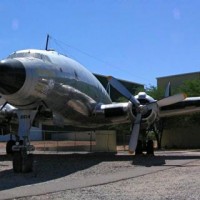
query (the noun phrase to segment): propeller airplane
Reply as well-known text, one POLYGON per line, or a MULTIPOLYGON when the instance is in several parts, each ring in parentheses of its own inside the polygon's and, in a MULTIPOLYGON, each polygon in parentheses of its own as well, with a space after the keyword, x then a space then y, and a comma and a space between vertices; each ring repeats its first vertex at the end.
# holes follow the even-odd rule
POLYGON ((186 98, 185 94, 176 94, 157 101, 142 91, 138 95, 134 96, 114 77, 108 77, 108 82, 125 97, 129 101, 121 103, 113 103, 105 89, 93 74, 80 64, 70 58, 51 50, 42 50, 28 49, 14 52, 5 59, 0 61, 0 93, 1 97, 0 102, 1 106, 0 113, 0 119, 7 119, 8 123, 12 118, 17 118, 19 126, 16 135, 16 140, 11 140, 7 142, 7 152, 13 152, 13 168, 14 172, 28 172, 32 170, 33 164, 33 160, 31 152, 35 149, 30 143, 29 137, 31 125, 36 121, 53 124, 58 126, 69 125, 80 127, 96 128, 106 125, 128 123, 132 123, 132 128, 129 146, 129 151, 134 152, 136 148, 140 129, 143 127, 147 128, 162 117, 199 111, 199 108, 186 109, 185 107, 189 107, 191 102, 199 103, 200 99, 186 98), (181 108, 177 109, 175 108, 171 109, 170 106, 175 105, 181 103, 181 108))

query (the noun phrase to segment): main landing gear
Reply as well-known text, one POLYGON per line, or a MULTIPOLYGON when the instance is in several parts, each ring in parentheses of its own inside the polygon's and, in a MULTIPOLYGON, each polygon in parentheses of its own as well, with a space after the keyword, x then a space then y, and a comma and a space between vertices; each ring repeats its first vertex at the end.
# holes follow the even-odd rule
POLYGON ((12 139, 8 141, 6 148, 7 153, 12 153, 13 155, 13 168, 14 172, 19 173, 24 173, 31 172, 33 169, 33 155, 32 153, 35 149, 33 145, 30 145, 29 139, 30 129, 34 118, 37 112, 36 110, 20 110, 16 112, 19 120, 19 124, 18 133, 16 137, 16 141, 12 140, 12 139))
POLYGON ((154 147, 153 140, 149 140, 146 142, 142 142, 142 140, 138 140, 138 141, 135 153, 137 154, 135 155, 143 155, 143 151, 146 151, 146 155, 154 155, 154 147))
POLYGON ((154 154, 154 145, 153 140, 148 137, 149 131, 146 131, 145 129, 141 129, 143 130, 140 130, 140 137, 138 141, 137 146, 135 151, 135 155, 142 155, 153 156, 154 154))

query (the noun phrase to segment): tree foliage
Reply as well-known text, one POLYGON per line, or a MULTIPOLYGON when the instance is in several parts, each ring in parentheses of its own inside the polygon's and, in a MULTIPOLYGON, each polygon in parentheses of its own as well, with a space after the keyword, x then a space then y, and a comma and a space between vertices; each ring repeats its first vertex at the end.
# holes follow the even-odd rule
POLYGON ((155 86, 150 85, 150 86, 145 88, 146 93, 152 97, 157 100, 161 100, 159 99, 163 98, 164 94, 164 90, 155 86))
POLYGON ((178 90, 179 92, 183 92, 187 94, 187 96, 192 97, 200 96, 200 79, 194 79, 192 80, 188 80, 183 83, 184 84, 180 86, 178 90))
MULTIPOLYGON (((193 97, 200 96, 200 79, 194 79, 192 80, 187 80, 179 87, 175 89, 173 87, 173 94, 181 92, 184 93, 186 93, 188 97, 193 97)), ((164 97, 164 89, 158 88, 160 87, 152 86, 152 85, 148 87, 145 90, 147 94, 153 97, 153 98, 158 100, 164 97)))

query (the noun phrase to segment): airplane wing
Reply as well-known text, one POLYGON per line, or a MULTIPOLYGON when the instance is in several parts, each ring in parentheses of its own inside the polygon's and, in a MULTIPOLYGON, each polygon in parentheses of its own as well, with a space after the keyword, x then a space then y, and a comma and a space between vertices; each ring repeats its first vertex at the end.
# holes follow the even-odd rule
POLYGON ((0 106, 3 106, 1 105, 5 104, 6 100, 4 99, 0 96, 0 106))
POLYGON ((160 110, 159 117, 163 118, 166 117, 174 116, 178 115, 191 114, 198 112, 200 112, 200 97, 187 97, 189 98, 185 98, 184 100, 177 103, 161 107, 160 110))

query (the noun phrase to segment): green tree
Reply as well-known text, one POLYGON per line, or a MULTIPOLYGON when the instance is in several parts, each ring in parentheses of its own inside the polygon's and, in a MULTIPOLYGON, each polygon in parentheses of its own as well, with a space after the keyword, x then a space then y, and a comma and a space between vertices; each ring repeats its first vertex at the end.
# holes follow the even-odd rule
POLYGON ((188 80, 183 83, 183 85, 182 85, 178 88, 178 92, 182 92, 186 93, 188 97, 191 97, 200 96, 200 79, 194 79, 192 80, 188 80))
POLYGON ((164 90, 155 86, 151 85, 150 86, 145 88, 146 93, 152 97, 157 100, 159 100, 164 97, 164 90))

